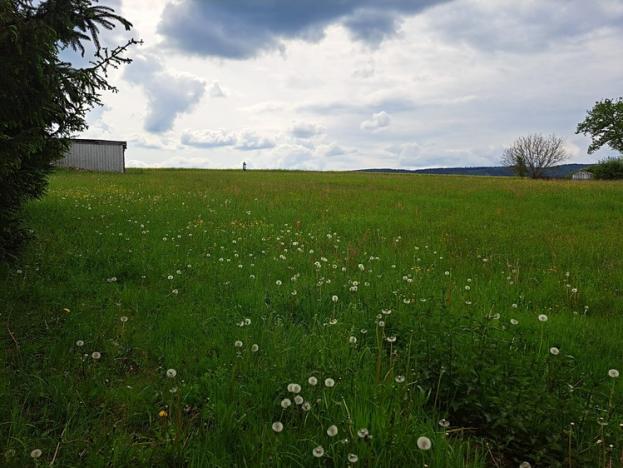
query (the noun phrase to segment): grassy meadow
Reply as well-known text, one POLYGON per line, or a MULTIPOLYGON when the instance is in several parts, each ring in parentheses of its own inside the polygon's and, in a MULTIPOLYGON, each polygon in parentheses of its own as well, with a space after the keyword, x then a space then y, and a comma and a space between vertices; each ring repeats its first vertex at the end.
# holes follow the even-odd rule
POLYGON ((623 459, 623 388, 617 370, 623 371, 623 183, 535 181, 506 178, 252 171, 132 170, 122 175, 60 171, 52 176, 47 196, 28 205, 27 218, 34 237, 18 263, 0 267, 1 370, 0 379, 0 466, 288 466, 442 467, 527 466, 620 467, 623 459))

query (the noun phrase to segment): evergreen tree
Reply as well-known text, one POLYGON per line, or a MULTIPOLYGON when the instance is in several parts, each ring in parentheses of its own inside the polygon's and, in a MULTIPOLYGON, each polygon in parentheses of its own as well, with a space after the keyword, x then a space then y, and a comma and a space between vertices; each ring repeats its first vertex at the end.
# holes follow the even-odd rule
POLYGON ((22 206, 27 200, 39 197, 44 193, 53 162, 63 156, 68 144, 68 137, 87 128, 85 114, 100 103, 101 91, 117 91, 108 81, 107 71, 131 60, 125 56, 126 49, 137 42, 133 38, 125 44, 111 50, 100 45, 100 29, 110 30, 119 25, 130 31, 132 25, 109 7, 95 4, 93 0, 0 0, 0 158, 0 260, 13 258, 26 237, 21 215, 22 206), (94 45, 95 55, 87 67, 78 68, 59 59, 59 53, 68 47, 85 55, 85 46, 89 41, 94 45))

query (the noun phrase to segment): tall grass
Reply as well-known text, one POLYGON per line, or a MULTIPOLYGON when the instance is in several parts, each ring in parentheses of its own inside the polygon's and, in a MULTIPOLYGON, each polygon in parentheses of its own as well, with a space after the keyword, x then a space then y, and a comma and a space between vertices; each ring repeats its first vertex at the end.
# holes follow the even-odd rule
POLYGON ((466 466, 617 466, 623 453, 620 384, 609 370, 623 368, 620 338, 623 326, 623 259, 620 254, 623 219, 623 184, 513 180, 509 179, 324 173, 133 170, 124 175, 59 172, 52 179, 49 195, 27 208, 34 239, 21 263, 0 269, 3 362, 0 408, 4 463, 10 466, 53 463, 62 466, 144 465, 201 466, 466 466))

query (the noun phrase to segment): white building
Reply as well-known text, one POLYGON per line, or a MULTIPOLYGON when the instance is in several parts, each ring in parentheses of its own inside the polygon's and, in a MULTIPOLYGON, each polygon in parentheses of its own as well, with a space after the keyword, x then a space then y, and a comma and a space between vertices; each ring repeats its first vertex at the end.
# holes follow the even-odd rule
POLYGON ((124 141, 95 140, 87 139, 72 139, 69 150, 63 159, 59 160, 56 164, 61 167, 75 168, 84 170, 114 172, 125 172, 125 150, 128 144, 124 141))
POLYGON ((572 174, 572 179, 575 180, 590 180, 594 177, 592 173, 585 170, 581 170, 572 174))

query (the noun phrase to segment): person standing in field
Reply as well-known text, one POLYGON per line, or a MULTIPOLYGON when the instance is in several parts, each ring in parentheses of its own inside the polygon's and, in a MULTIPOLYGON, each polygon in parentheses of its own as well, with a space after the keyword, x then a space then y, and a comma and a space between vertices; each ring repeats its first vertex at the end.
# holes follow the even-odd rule
POLYGON ((245 171, 246 171, 246 162, 243 161, 242 170, 245 171))

